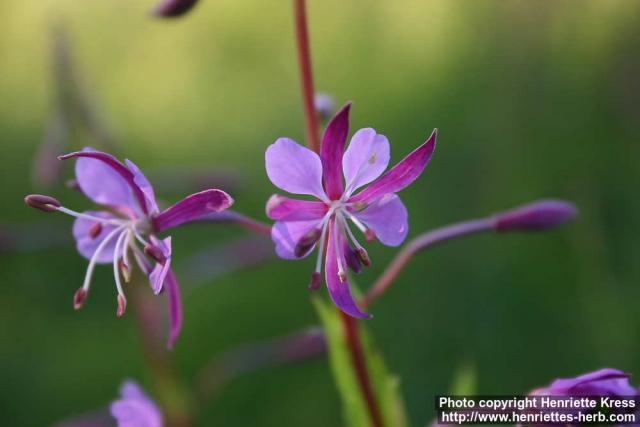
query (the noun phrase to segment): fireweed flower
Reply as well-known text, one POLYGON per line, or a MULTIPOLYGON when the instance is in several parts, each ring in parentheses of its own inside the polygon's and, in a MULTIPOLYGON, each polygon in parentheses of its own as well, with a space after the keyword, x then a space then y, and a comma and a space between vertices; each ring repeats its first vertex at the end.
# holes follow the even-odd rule
POLYGON ((77 158, 75 169, 76 178, 79 189, 90 199, 101 206, 100 210, 77 212, 62 206, 59 201, 49 196, 31 195, 25 198, 26 204, 47 212, 61 212, 75 217, 73 232, 79 253, 89 261, 83 284, 74 295, 74 308, 80 310, 88 294, 94 269, 97 264, 112 264, 117 296, 117 315, 122 317, 126 308, 126 299, 122 286, 121 277, 127 282, 130 277, 134 261, 148 277, 154 294, 167 290, 170 326, 169 347, 173 344, 180 330, 182 315, 179 291, 176 279, 171 269, 172 244, 170 236, 161 240, 156 234, 185 223, 197 220, 206 215, 224 210, 233 203, 232 197, 220 190, 212 189, 193 194, 161 212, 158 207, 152 186, 137 166, 127 159, 123 164, 111 155, 88 148, 82 151, 60 156, 59 159, 77 158))
POLYGON ((568 397, 601 396, 621 397, 624 396, 635 396, 639 395, 639 391, 628 383, 630 375, 616 369, 608 368, 602 369, 573 378, 565 379, 557 379, 548 386, 534 390, 529 394, 533 396, 564 396, 568 397))
POLYGON ((118 427, 163 427, 163 420, 161 412, 156 403, 147 396, 138 384, 131 380, 127 380, 120 386, 120 398, 112 403, 110 407, 111 415, 116 419, 118 427))
POLYGON ((310 288, 315 289, 320 285, 323 256, 325 260, 325 279, 331 298, 340 309, 353 317, 366 318, 370 316, 359 309, 353 298, 349 287, 346 270, 347 266, 356 272, 371 264, 367 253, 350 228, 350 222, 370 240, 376 239, 388 246, 399 246, 408 233, 407 210, 396 193, 409 185, 422 173, 434 150, 437 133, 435 129, 427 141, 384 174, 389 162, 390 152, 388 139, 371 128, 360 129, 354 134, 345 152, 345 147, 349 126, 349 103, 329 121, 322 138, 320 155, 288 138, 279 138, 266 150, 265 159, 267 175, 274 185, 289 193, 312 196, 315 200, 298 200, 274 194, 267 203, 267 215, 276 222, 272 228, 272 236, 277 254, 284 259, 305 258, 318 245, 318 252, 315 269, 312 274, 310 288), (370 182, 368 187, 357 191, 370 182))

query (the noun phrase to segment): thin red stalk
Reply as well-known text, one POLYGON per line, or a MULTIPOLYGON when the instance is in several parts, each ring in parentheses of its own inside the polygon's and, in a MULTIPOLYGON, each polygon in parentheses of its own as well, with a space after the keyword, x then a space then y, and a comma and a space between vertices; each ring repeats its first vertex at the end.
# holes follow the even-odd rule
POLYGON ((364 353, 358 329, 358 320, 340 311, 345 335, 350 352, 351 360, 369 415, 372 427, 383 427, 383 422, 371 381, 368 372, 364 353))
POLYGON ((493 226, 491 219, 479 219, 456 223, 436 229, 418 236, 406 245, 397 255, 374 284, 361 302, 362 307, 367 306, 388 289, 392 283, 413 256, 416 253, 436 244, 466 235, 474 234, 485 231, 492 230, 493 226))
POLYGON ((318 119, 314 105, 314 93, 310 50, 306 12, 306 0, 293 0, 298 58, 299 67, 301 76, 301 83, 306 130, 307 145, 314 151, 319 153, 320 145, 318 126, 318 119))

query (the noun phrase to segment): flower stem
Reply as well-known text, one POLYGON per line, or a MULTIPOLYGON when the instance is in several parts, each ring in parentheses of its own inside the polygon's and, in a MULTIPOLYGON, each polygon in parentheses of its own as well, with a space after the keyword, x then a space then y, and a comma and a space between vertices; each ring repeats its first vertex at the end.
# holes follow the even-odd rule
POLYGON ((319 153, 320 145, 318 126, 318 118, 314 106, 314 94, 311 59, 306 11, 306 0, 293 0, 295 20, 295 26, 299 66, 301 77, 301 83, 306 130, 307 145, 314 151, 319 153))
POLYGON ((485 218, 466 221, 445 226, 420 235, 408 243, 397 255, 374 284, 360 303, 364 308, 370 304, 383 293, 384 293, 413 256, 418 252, 436 244, 456 238, 481 232, 493 230, 493 222, 491 218, 485 218))
MULTIPOLYGON (((293 0, 299 68, 300 68, 307 142, 309 148, 316 152, 320 152, 320 143, 318 125, 318 118, 314 106, 314 94, 310 51, 306 13, 306 0, 293 0)), ((381 412, 377 403, 368 371, 359 333, 357 320, 339 310, 341 318, 347 345, 356 374, 362 395, 367 407, 373 427, 383 427, 381 412)))
POLYGON ((382 417, 368 372, 367 366, 358 328, 358 320, 340 311, 344 331, 352 362, 360 389, 368 411, 372 427, 383 427, 382 417))

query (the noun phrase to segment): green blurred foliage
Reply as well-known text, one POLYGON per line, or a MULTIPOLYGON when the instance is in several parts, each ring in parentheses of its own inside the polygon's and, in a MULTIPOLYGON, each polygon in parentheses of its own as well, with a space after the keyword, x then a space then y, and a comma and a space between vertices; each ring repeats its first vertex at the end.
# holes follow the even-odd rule
MULTIPOLYGON (((640 3, 635 0, 558 0, 554 1, 450 0, 350 1, 310 1, 309 12, 317 89, 334 94, 338 101, 354 100, 353 128, 372 126, 389 137, 395 162, 438 127, 441 135, 437 151, 425 174, 401 195, 410 212, 410 236, 448 222, 486 214, 540 197, 561 197, 575 201, 582 211, 578 220, 564 228, 544 235, 484 236, 454 243, 417 256, 385 296, 370 309, 376 317, 368 323, 390 371, 399 375, 411 425, 425 425, 433 415, 433 394, 446 392, 461 363, 474 362, 478 393, 523 393, 558 376, 570 376, 608 365, 640 375, 638 301, 640 294, 639 135, 640 3)), ((274 191, 263 171, 263 151, 277 136, 303 137, 290 2, 204 0, 184 19, 160 22, 149 17, 152 1, 30 0, 4 3, 0 21, 0 111, 2 225, 42 220, 41 213, 26 209, 20 198, 36 190, 30 183, 30 164, 55 105, 49 53, 52 24, 67 29, 80 80, 122 146, 119 154, 132 158, 143 168, 235 168, 244 176, 235 195, 238 210, 262 219, 265 199, 274 191)), ((0 424, 8 426, 48 425, 67 416, 103 407, 115 394, 123 377, 136 378, 154 394, 135 332, 132 313, 118 320, 109 268, 100 268, 84 310, 72 312, 71 297, 81 282, 86 264, 69 244, 57 249, 23 253, 0 253, 0 374, 0 424)), ((180 372, 188 382, 203 364, 229 346, 288 333, 317 322, 306 289, 311 260, 297 262, 277 261, 185 292, 185 329, 172 356, 180 372)), ((205 408, 199 425, 320 426, 341 425, 340 402, 325 359, 269 370, 241 377, 205 408)), ((174 233, 175 260, 245 232, 219 224, 184 229, 174 233)), ((357 280, 365 289, 397 251, 374 243, 369 251, 375 265, 357 280)), ((51 191, 67 204, 81 210, 91 204, 61 185, 51 191)), ((69 218, 56 218, 55 226, 70 230, 69 218)), ((165 200, 174 201, 182 195, 156 190, 165 200)), ((74 148, 91 142, 75 137, 74 148)), ((72 168, 66 165, 64 178, 72 177, 72 168)))

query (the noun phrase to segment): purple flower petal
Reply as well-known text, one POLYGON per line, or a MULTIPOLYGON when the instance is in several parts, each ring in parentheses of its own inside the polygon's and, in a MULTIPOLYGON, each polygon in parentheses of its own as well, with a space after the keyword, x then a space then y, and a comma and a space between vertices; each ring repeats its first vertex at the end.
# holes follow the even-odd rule
POLYGON ((190 195, 167 209, 154 218, 154 229, 159 232, 182 224, 200 219, 204 216, 227 209, 233 203, 233 199, 224 191, 216 189, 211 189, 190 195))
POLYGON ((171 238, 170 236, 162 240, 157 239, 155 236, 150 236, 151 242, 154 245, 159 248, 165 258, 164 264, 156 263, 154 268, 149 275, 150 285, 155 295, 159 294, 163 288, 163 285, 170 269, 171 261, 171 253, 172 249, 171 244, 171 238))
POLYGON ((548 388, 537 391, 540 392, 544 391, 544 394, 562 396, 633 396, 638 395, 638 391, 630 385, 628 379, 630 375, 621 371, 610 368, 604 368, 597 371, 585 374, 574 378, 566 379, 556 379, 548 388))
POLYGON ((355 214, 355 216, 374 232, 379 241, 388 246, 399 246, 405 239, 408 232, 408 215, 407 210, 403 203, 397 195, 393 194, 387 194, 372 203, 362 211, 355 214))
POLYGON ((173 273, 170 269, 165 280, 167 295, 167 301, 169 313, 169 336, 167 344, 168 348, 172 348, 180 332, 182 324, 182 309, 180 293, 177 281, 173 273))
POLYGON ((306 257, 315 247, 311 246, 306 253, 301 256, 296 256, 295 251, 297 245, 301 238, 320 225, 320 219, 303 221, 278 221, 272 226, 271 233, 272 240, 275 244, 275 249, 278 256, 284 259, 298 259, 306 257))
POLYGON ((395 193, 403 189, 413 182, 423 171, 430 158, 435 148, 437 133, 435 129, 428 140, 416 149, 377 180, 362 191, 351 198, 350 202, 359 202, 370 203, 385 194, 390 193, 395 193))
POLYGON ((60 160, 79 157, 76 167, 76 175, 78 184, 84 193, 98 204, 105 204, 113 206, 127 206, 135 208, 130 192, 125 191, 127 184, 133 193, 138 205, 144 214, 148 214, 148 209, 143 191, 134 183, 134 174, 114 157, 106 153, 95 151, 89 147, 84 150, 59 156, 60 160))
MULTIPOLYGON (((74 222, 72 231, 78 252, 86 259, 91 259, 100 243, 117 227, 109 224, 99 226, 99 233, 92 236, 96 229, 96 222, 82 218, 77 218, 74 222)), ((98 263, 111 263, 113 260, 116 242, 117 238, 113 238, 106 245, 96 259, 98 263)), ((107 219, 117 219, 114 215, 108 212, 102 211, 86 211, 84 214, 107 219)))
MULTIPOLYGON (((325 277, 330 296, 336 306, 348 315, 358 318, 370 318, 370 315, 361 311, 355 302, 350 291, 348 280, 342 282, 338 275, 338 266, 335 248, 335 245, 344 246, 344 237, 342 233, 334 234, 333 219, 329 225, 329 237, 327 247, 325 270, 325 277)), ((346 260, 344 254, 341 252, 341 259, 342 265, 346 267, 346 260)))
POLYGON ((322 186, 322 163, 319 156, 309 149, 300 145, 288 138, 279 138, 267 148, 265 155, 265 163, 267 174, 272 183, 283 190, 293 194, 300 194, 313 195, 320 199, 327 199, 322 186))
POLYGON ((162 427, 163 423, 162 414, 157 406, 142 390, 134 381, 127 381, 121 386, 120 393, 122 397, 112 403, 110 409, 112 416, 116 419, 118 427, 162 427))
POLYGON ((271 220, 288 221, 295 221, 317 219, 321 218, 327 213, 327 205, 322 202, 292 199, 281 195, 273 194, 267 203, 266 210, 267 215, 271 220))
POLYGON ((138 167, 131 161, 125 158, 125 163, 126 165, 132 173, 134 182, 140 189, 144 195, 147 208, 148 208, 149 214, 155 214, 159 212, 158 206, 156 200, 154 191, 152 186, 146 177, 138 167))
POLYGON ((349 129, 349 114, 351 103, 347 103, 328 123, 322 138, 320 152, 324 174, 324 183, 326 192, 330 199, 334 200, 341 197, 343 189, 341 171, 342 158, 349 129))
POLYGON ((357 131, 353 136, 343 157, 342 163, 343 171, 346 183, 346 191, 350 194, 361 186, 369 183, 377 178, 382 174, 389 164, 390 154, 389 142, 385 136, 377 133, 373 128, 365 128, 357 131))

